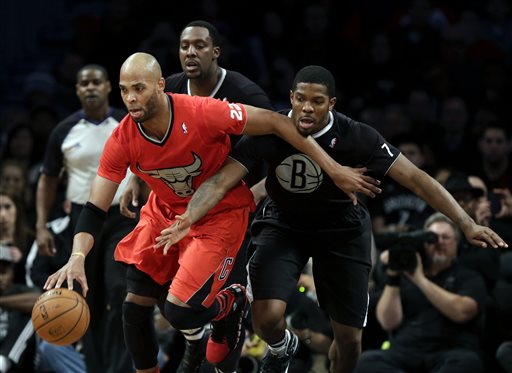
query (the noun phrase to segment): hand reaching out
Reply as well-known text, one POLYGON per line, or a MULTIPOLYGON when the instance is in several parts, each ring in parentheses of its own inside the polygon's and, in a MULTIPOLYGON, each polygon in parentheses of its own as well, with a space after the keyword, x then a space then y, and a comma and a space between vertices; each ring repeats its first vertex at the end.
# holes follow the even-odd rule
POLYGON ((383 190, 377 187, 381 181, 369 176, 363 174, 369 170, 365 167, 359 168, 354 168, 345 166, 341 166, 338 173, 332 177, 332 178, 336 185, 348 195, 354 205, 357 205, 357 198, 356 193, 361 193, 369 197, 373 198, 383 190))
POLYGON ((127 187, 120 198, 119 203, 121 215, 135 220, 137 214, 129 209, 131 203, 134 207, 138 207, 138 199, 141 191, 140 184, 134 175, 130 180, 130 181, 127 187))
POLYGON ((53 235, 48 228, 44 227, 45 228, 38 228, 36 232, 36 240, 38 248, 38 254, 41 256, 46 256, 53 257, 56 253, 53 235))
POLYGON ((185 213, 182 215, 176 215, 176 220, 171 226, 161 231, 161 235, 156 238, 156 243, 153 248, 157 249, 164 245, 163 252, 165 256, 171 246, 177 243, 186 236, 189 232, 192 224, 187 214, 185 213))

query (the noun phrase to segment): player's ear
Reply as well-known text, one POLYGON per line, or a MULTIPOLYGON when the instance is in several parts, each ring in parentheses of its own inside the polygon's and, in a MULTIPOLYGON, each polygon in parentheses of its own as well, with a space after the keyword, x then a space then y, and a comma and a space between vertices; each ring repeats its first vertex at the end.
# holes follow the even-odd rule
POLYGON ((335 105, 337 100, 336 97, 331 97, 329 100, 329 110, 333 110, 333 109, 335 105))
POLYGON ((220 56, 221 52, 221 48, 219 46, 215 46, 214 48, 213 46, 213 60, 218 59, 220 56))
POLYGON ((158 86, 159 90, 164 91, 165 87, 165 79, 162 77, 161 77, 158 82, 158 86))
POLYGON ((293 90, 290 90, 290 102, 293 103, 293 98, 294 94, 293 90))

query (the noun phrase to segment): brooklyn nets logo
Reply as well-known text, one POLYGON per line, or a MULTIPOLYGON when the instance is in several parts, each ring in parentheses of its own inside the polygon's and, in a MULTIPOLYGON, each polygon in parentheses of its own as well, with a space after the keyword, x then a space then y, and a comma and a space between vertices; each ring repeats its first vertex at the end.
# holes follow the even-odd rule
POLYGON ((322 183, 323 179, 323 174, 321 169, 314 161, 304 154, 295 154, 289 157, 288 157, 277 167, 275 172, 280 185, 286 190, 293 193, 311 193, 318 189, 322 183))

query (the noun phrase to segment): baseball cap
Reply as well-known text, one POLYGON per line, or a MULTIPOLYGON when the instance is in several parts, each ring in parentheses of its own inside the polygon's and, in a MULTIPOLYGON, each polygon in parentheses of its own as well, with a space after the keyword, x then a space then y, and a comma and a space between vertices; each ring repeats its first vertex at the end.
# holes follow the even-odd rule
POLYGON ((470 192, 473 198, 477 198, 481 197, 484 193, 482 189, 474 187, 469 183, 469 179, 467 175, 461 172, 452 173, 448 178, 445 183, 445 187, 451 194, 465 192, 470 192))

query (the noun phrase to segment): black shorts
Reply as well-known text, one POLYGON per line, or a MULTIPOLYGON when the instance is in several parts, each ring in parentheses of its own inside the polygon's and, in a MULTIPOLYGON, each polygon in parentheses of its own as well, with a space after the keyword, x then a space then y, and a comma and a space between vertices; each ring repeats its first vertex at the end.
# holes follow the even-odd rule
POLYGON ((153 280, 149 275, 143 272, 138 269, 133 265, 127 265, 126 278, 126 282, 127 292, 135 294, 141 296, 149 297, 161 300, 167 297, 168 290, 171 282, 161 285, 153 280))
POLYGON ((371 267, 370 255, 371 245, 371 227, 369 223, 353 229, 342 229, 326 233, 300 232, 272 224, 265 224, 258 232, 256 250, 248 265, 250 283, 249 289, 254 299, 279 299, 287 302, 292 293, 297 291, 297 282, 304 267, 311 256, 313 263, 313 273, 318 300, 320 305, 335 322, 358 328, 365 326, 368 306, 368 284, 371 267))

